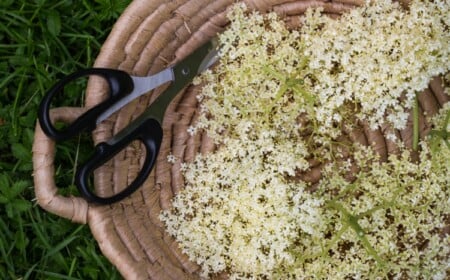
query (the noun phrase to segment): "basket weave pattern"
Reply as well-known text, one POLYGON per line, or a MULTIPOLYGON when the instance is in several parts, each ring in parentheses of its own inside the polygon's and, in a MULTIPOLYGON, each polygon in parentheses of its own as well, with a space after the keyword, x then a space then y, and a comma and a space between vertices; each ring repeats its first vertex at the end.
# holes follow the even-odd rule
MULTIPOLYGON (((36 196, 40 205, 46 210, 79 223, 88 223, 102 251, 127 279, 183 279, 198 278, 199 267, 182 254, 176 242, 166 234, 158 216, 161 210, 170 207, 170 199, 178 193, 183 185, 183 178, 180 171, 180 162, 192 160, 198 152, 206 153, 214 149, 213 143, 202 132, 190 137, 186 129, 196 120, 198 115, 196 95, 200 92, 201 86, 188 86, 176 99, 167 110, 163 125, 164 138, 155 168, 145 184, 129 198, 110 206, 90 205, 80 197, 64 197, 58 194, 54 181, 54 165, 55 145, 37 126, 33 150, 34 172, 36 196), (179 159, 175 165, 167 162, 169 152, 179 159)), ((115 25, 95 63, 95 67, 105 67, 125 70, 134 75, 143 76, 156 73, 168 65, 185 57, 193 50, 223 30, 228 22, 226 12, 236 1, 230 0, 134 0, 115 25)), ((106 196, 117 192, 132 181, 139 171, 144 158, 142 146, 136 142, 96 172, 95 177, 96 194, 106 196)), ((300 25, 302 15, 308 7, 323 7, 325 13, 335 16, 363 3, 363 0, 343 0, 337 1, 249 0, 245 2, 249 8, 262 12, 275 11, 292 27, 300 25)), ((95 143, 105 141, 123 128, 147 108, 165 88, 160 88, 149 93, 128 105, 98 127, 93 136, 95 143)), ((65 108, 52 111, 52 119, 69 122, 89 108, 105 99, 108 93, 101 79, 91 78, 88 87, 85 108, 65 108)), ((420 95, 421 114, 420 125, 422 138, 430 129, 423 116, 425 111, 428 115, 435 114, 450 97, 444 94, 440 78, 435 78, 426 93, 420 95)), ((395 148, 384 136, 384 130, 372 131, 363 128, 349 135, 353 140, 373 146, 382 156, 395 152, 395 148)), ((408 147, 412 145, 411 133, 396 131, 408 147)), ((304 174, 306 180, 314 181, 318 179, 312 174, 304 174)))

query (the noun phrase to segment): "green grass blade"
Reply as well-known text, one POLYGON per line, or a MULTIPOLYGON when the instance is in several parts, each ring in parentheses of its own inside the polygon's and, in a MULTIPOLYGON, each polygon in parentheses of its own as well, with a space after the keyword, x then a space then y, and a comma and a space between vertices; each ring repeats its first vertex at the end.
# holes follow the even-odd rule
MULTIPOLYGON (((91 279, 94 275, 101 279, 118 278, 117 271, 101 253, 94 239, 86 226, 77 225, 48 213, 39 207, 30 204, 36 198, 30 184, 23 188, 17 188, 24 182, 31 182, 32 175, 31 152, 37 112, 40 101, 48 89, 58 80, 60 75, 68 74, 82 67, 91 67, 94 59, 121 11, 117 6, 118 1, 82 1, 64 0, 56 1, 36 0, 32 1, 20 0, 2 0, 0 6, 0 169, 5 182, 0 188, 0 260, 0 279, 91 279), (86 248, 84 255, 77 248, 86 248)), ((56 169, 60 170, 55 177, 56 185, 61 186, 70 185, 73 175, 68 173, 73 169, 76 149, 81 161, 88 149, 92 148, 92 142, 75 142, 58 144, 58 151, 55 159, 56 169)), ((80 94, 74 94, 63 100, 70 104, 81 104, 85 101, 80 94)), ((63 195, 70 191, 60 190, 63 195)), ((131 0, 121 1, 128 4, 131 0)))

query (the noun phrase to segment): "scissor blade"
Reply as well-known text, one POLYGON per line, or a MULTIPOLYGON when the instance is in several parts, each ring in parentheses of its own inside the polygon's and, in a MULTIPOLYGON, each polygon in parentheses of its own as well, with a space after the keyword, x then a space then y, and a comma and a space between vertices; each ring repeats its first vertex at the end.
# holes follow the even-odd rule
POLYGON ((206 69, 205 67, 209 67, 217 61, 216 54, 217 56, 216 41, 215 39, 209 41, 197 49, 192 53, 179 62, 173 67, 175 79, 171 84, 147 109, 142 115, 143 119, 148 118, 153 118, 162 123, 165 111, 169 105, 182 89, 192 82, 193 78, 206 69))
POLYGON ((134 88, 132 92, 114 104, 110 107, 97 118, 96 123, 97 125, 128 104, 132 101, 154 89, 162 85, 175 79, 172 66, 154 75, 149 76, 145 77, 141 77, 131 76, 134 84, 134 88))
POLYGON ((219 50, 215 48, 213 48, 203 60, 199 67, 198 71, 198 75, 199 74, 203 72, 209 68, 219 60, 219 50))
MULTIPOLYGON (((131 76, 134 83, 134 90, 130 94, 123 98, 112 106, 97 118, 97 125, 135 99, 148 92, 170 81, 175 83, 174 88, 179 90, 186 85, 185 77, 181 78, 185 74, 175 73, 174 68, 190 68, 195 65, 193 75, 199 74, 209 68, 219 59, 217 45, 217 39, 215 38, 203 46, 177 64, 149 77, 139 77, 131 76)), ((177 92, 170 94, 165 94, 159 97, 151 107, 153 108, 149 111, 159 112, 155 116, 158 120, 162 119, 166 107, 174 97, 177 92)))

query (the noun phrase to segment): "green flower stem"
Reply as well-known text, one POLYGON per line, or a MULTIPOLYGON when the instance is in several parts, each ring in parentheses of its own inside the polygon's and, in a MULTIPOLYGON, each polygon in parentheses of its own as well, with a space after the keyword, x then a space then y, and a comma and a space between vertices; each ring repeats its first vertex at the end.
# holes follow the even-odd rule
POLYGON ((359 225, 358 221, 359 217, 351 214, 344 206, 339 203, 335 201, 331 200, 332 201, 328 201, 327 205, 337 210, 342 213, 343 217, 342 222, 352 228, 355 232, 359 240, 369 255, 373 257, 381 267, 385 266, 385 262, 379 257, 375 249, 373 248, 365 235, 364 229, 359 225))
MULTIPOLYGON (((442 138, 448 149, 450 149, 450 144, 449 139, 450 133, 447 129, 448 126, 450 122, 450 111, 448 111, 443 124, 442 129, 438 130, 432 130, 430 131, 430 135, 435 138, 442 138)), ((436 153, 436 148, 435 149, 434 147, 433 152, 436 153)))
POLYGON ((375 212, 382 209, 388 209, 394 206, 400 206, 396 203, 398 195, 405 189, 405 186, 400 183, 398 178, 397 180, 397 184, 395 187, 397 188, 393 194, 390 200, 383 200, 381 204, 374 207, 358 215, 357 216, 358 219, 368 216, 372 215, 375 212))
POLYGON ((391 202, 385 202, 372 208, 356 216, 358 219, 364 217, 372 215, 375 212, 382 209, 386 209, 393 205, 393 203, 391 202))
POLYGON ((300 254, 295 254, 298 263, 304 264, 307 260, 312 260, 316 259, 320 257, 324 258, 326 257, 328 252, 333 246, 335 244, 340 240, 343 234, 347 231, 350 226, 349 224, 344 223, 342 227, 337 233, 333 235, 333 239, 327 244, 321 244, 322 249, 320 253, 317 253, 309 255, 305 255, 304 253, 300 254))
POLYGON ((413 150, 416 151, 418 150, 419 136, 419 106, 417 94, 416 95, 414 99, 413 116, 413 150))
POLYGON ((322 252, 322 256, 328 252, 334 244, 338 242, 341 237, 347 230, 350 226, 350 225, 345 223, 342 228, 341 228, 337 234, 335 234, 333 238, 329 244, 324 248, 322 252))
POLYGON ((293 90, 296 94, 301 96, 307 100, 308 105, 312 106, 315 104, 316 100, 315 96, 310 93, 311 92, 306 91, 298 85, 302 85, 304 82, 301 80, 295 80, 296 84, 295 83, 292 87, 293 90))
POLYGON ((357 178, 354 182, 350 183, 341 191, 340 190, 339 194, 334 198, 338 200, 343 198, 350 193, 351 193, 356 190, 359 186, 359 178, 357 178))

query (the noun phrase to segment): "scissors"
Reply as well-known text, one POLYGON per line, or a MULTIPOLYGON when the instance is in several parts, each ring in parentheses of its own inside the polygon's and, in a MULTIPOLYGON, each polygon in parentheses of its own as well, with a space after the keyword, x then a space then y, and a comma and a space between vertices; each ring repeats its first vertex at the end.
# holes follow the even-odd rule
POLYGON ((191 54, 179 62, 153 75, 145 77, 137 77, 120 70, 104 68, 90 68, 75 72, 64 77, 47 92, 40 104, 38 114, 39 123, 45 134, 56 142, 67 140, 83 132, 92 132, 96 126, 123 107, 135 99, 164 84, 170 82, 170 84, 146 110, 126 127, 107 141, 97 144, 93 154, 85 163, 78 167, 75 176, 75 183, 80 193, 87 201, 99 204, 111 204, 121 200, 133 193, 144 183, 153 168, 161 145, 163 134, 162 123, 166 109, 179 92, 193 80, 195 76, 212 66, 218 59, 217 39, 213 39, 197 49, 191 54), (68 126, 60 130, 55 128, 50 119, 50 106, 54 96, 62 92, 65 86, 77 79, 91 75, 100 76, 108 82, 109 88, 109 94, 108 98, 83 114, 68 126), (146 157, 142 169, 132 183, 122 191, 109 197, 100 197, 90 190, 89 183, 89 178, 93 171, 100 167, 135 140, 141 141, 145 145, 146 157))

